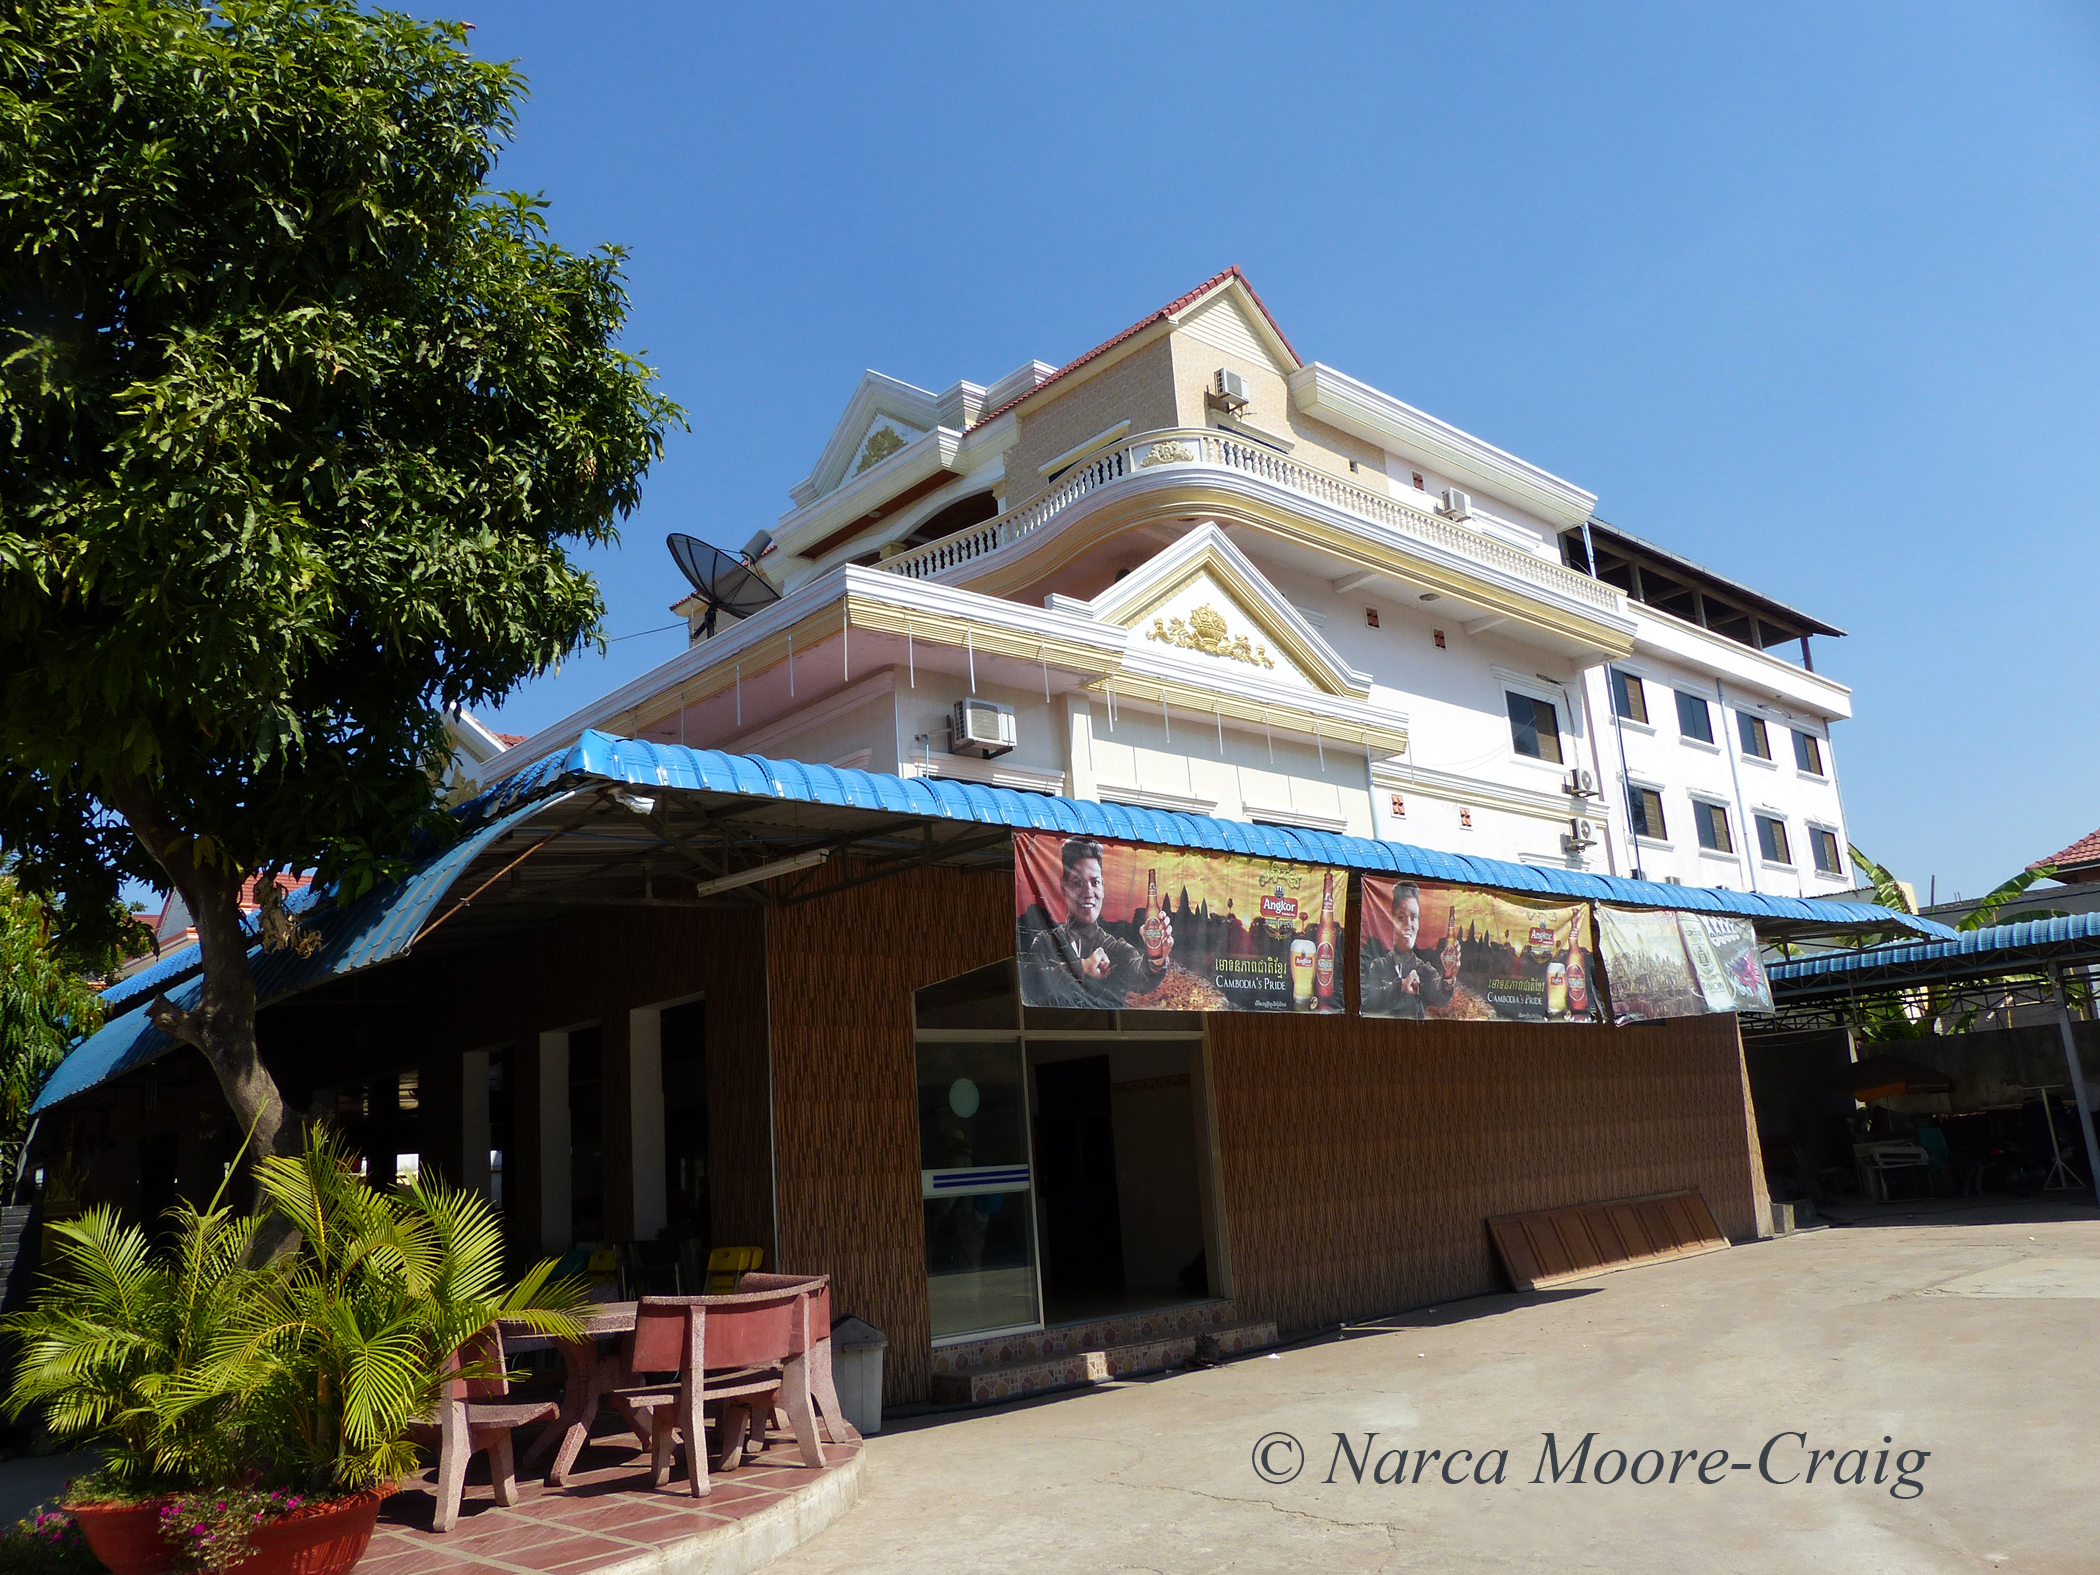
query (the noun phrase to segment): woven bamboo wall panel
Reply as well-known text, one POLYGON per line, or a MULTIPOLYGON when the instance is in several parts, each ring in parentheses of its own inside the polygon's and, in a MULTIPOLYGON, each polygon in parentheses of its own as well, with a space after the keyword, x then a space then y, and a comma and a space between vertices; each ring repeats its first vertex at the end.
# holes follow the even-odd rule
POLYGON ((1004 870, 974 875, 934 868, 896 876, 809 904, 771 911, 768 940, 781 1266, 786 1272, 831 1274, 834 1313, 859 1315, 888 1335, 884 1395, 891 1405, 926 1399, 931 1385, 931 1330, 920 1185, 913 991, 1013 955, 1012 877, 1004 870))
POLYGON ((1207 1019, 1236 1303, 1247 1315, 1302 1328, 1500 1288, 1503 1282, 1484 1222, 1492 1217, 1698 1187, 1728 1236, 1753 1237, 1765 1212, 1739 1042, 1733 1018, 1694 1019, 1622 1030, 1557 1026, 1218 1016, 1207 1019))
POLYGON ((1647 1198, 1628 1199, 1491 1219, 1486 1224, 1512 1282, 1520 1290, 1533 1290, 1647 1263, 1723 1250, 1729 1246, 1699 1192, 1694 1189, 1647 1198))

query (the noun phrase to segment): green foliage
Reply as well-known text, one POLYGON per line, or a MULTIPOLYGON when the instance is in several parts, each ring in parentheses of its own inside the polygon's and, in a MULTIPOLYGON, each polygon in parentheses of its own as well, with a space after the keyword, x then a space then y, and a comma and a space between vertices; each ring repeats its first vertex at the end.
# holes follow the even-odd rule
POLYGON ((259 1272, 244 1267, 259 1223, 216 1205, 200 1213, 185 1202, 171 1212, 173 1252, 156 1251, 141 1228, 121 1224, 115 1208, 101 1205, 77 1220, 47 1223, 58 1249, 59 1273, 29 1310, 6 1320, 22 1351, 8 1402, 13 1415, 41 1403, 52 1433, 70 1440, 99 1440, 105 1457, 101 1475, 117 1491, 139 1493, 233 1479, 245 1461, 240 1421, 232 1395, 201 1380, 221 1367, 219 1352, 255 1295, 259 1272))
POLYGON ((259 1222, 222 1209, 172 1211, 174 1250, 162 1253, 105 1207, 58 1226, 63 1277, 7 1325, 24 1345, 9 1402, 15 1414, 41 1403, 53 1432, 72 1441, 102 1441, 108 1480, 119 1490, 176 1492, 256 1481, 326 1491, 357 1490, 415 1469, 408 1429, 439 1398, 444 1357, 499 1315, 553 1334, 574 1334, 580 1284, 551 1281, 552 1261, 542 1262, 507 1293, 501 1289, 502 1246, 498 1219, 481 1198, 421 1177, 413 1188, 384 1192, 367 1185, 339 1140, 316 1131, 297 1157, 264 1157, 258 1166, 266 1196, 302 1233, 300 1249, 256 1268, 248 1265, 259 1222))
POLYGON ((0 1575, 105 1575, 104 1568, 88 1547, 85 1539, 73 1517, 62 1511, 44 1511, 0 1531, 0 1575))
POLYGON ((440 1395, 442 1358, 501 1315, 544 1333, 573 1334, 583 1289, 576 1281, 551 1281, 553 1260, 544 1260, 507 1293, 501 1289, 502 1243, 498 1218, 479 1195, 439 1184, 426 1172, 408 1189, 383 1192, 366 1184, 339 1140, 317 1133, 301 1155, 260 1160, 259 1181, 266 1198, 301 1233, 302 1249, 262 1279, 222 1352, 223 1363, 196 1392, 203 1403, 218 1389, 238 1394, 242 1415, 270 1448, 284 1479, 352 1490, 413 1471, 416 1457, 405 1435, 412 1420, 433 1410, 440 1395))
MULTIPOLYGON (((524 86, 512 68, 469 56, 463 28, 327 0, 21 0, 0 8, 0 813, 0 834, 29 890, 65 893, 68 919, 96 920, 128 875, 183 889, 196 873, 316 868, 353 895, 392 869, 418 829, 445 834, 435 775, 447 708, 488 701, 599 638, 601 597, 565 547, 610 542, 678 413, 618 342, 627 306, 616 248, 579 256, 550 241, 539 200, 485 189, 524 86)), ((252 1064, 252 1007, 221 1036, 252 1064)), ((193 899, 200 930, 232 909, 193 899)))
POLYGON ((98 945, 85 954, 74 943, 111 933, 136 942, 151 941, 143 927, 119 912, 102 925, 65 927, 47 904, 23 892, 11 871, 0 869, 0 1200, 10 1196, 32 1103, 77 1036, 95 1032, 104 1015, 92 976, 107 972, 118 959, 112 946, 98 945))

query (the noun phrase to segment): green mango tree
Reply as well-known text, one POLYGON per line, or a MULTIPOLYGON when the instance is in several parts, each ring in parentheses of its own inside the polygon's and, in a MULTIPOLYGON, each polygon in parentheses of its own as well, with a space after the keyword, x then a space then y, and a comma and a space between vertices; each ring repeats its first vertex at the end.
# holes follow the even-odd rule
MULTIPOLYGON (((155 1023, 202 1052, 258 1154, 299 1152, 299 1133, 256 1049, 256 999, 239 896, 250 878, 303 869, 346 898, 397 872, 415 834, 446 835, 440 781, 450 709, 489 701, 600 638, 601 596, 567 549, 610 541, 679 412, 618 342, 628 308, 616 248, 579 256, 550 240, 539 200, 487 189, 524 85, 512 67, 472 57, 465 28, 331 0, 43 0, 0 8, 0 839, 19 882, 77 924, 101 923, 128 877, 181 893, 202 953, 201 1000, 189 1011, 156 1001, 155 1023)), ((265 912, 273 942, 299 945, 299 927, 265 912)))

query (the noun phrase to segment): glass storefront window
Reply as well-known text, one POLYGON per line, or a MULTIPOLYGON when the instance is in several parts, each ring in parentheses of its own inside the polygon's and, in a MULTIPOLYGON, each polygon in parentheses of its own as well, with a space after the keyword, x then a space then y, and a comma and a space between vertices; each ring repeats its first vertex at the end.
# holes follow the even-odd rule
POLYGON ((937 1339, 1034 1325, 1040 1321, 1024 1063, 1019 1038, 965 1042, 920 1041, 917 1052, 923 1202, 933 1337, 937 1339))

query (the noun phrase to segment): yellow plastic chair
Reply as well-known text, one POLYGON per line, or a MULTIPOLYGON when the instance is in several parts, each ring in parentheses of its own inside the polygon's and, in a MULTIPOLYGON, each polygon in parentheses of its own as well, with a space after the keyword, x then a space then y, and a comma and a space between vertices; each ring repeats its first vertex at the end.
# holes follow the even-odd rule
POLYGON ((758 1247, 725 1247, 712 1249, 708 1258, 705 1294, 734 1294, 741 1274, 760 1269, 764 1252, 758 1247))

